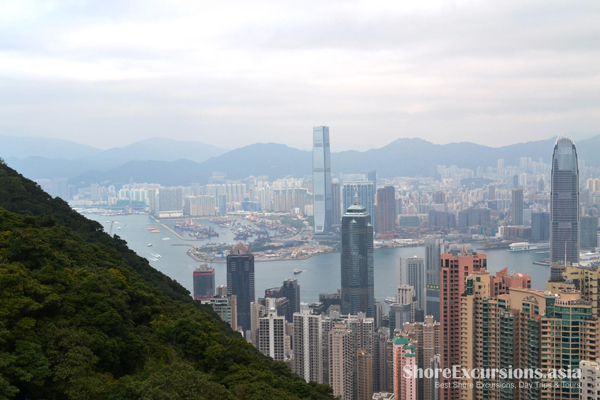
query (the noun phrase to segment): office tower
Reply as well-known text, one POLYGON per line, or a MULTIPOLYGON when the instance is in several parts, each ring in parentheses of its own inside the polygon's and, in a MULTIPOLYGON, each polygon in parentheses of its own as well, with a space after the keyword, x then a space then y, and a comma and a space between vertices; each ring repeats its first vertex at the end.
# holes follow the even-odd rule
POLYGON ((272 358, 277 361, 285 361, 285 318, 282 316, 278 316, 275 307, 275 299, 269 298, 271 299, 267 299, 267 315, 264 317, 259 319, 259 350, 264 354, 272 358))
POLYGON ((328 234, 331 230, 333 218, 332 189, 330 154, 330 147, 329 128, 325 126, 313 127, 313 161, 314 211, 315 234, 328 234))
POLYGON ((552 161, 551 184, 551 218, 550 241, 550 263, 562 262, 579 263, 579 183, 578 160, 576 148, 572 139, 565 137, 559 137, 555 145, 552 161))
POLYGON ((580 389, 580 400, 600 400, 600 391, 598 387, 600 384, 600 360, 592 361, 584 361, 580 361, 579 368, 581 372, 581 377, 579 381, 580 389))
POLYGON ((489 185, 488 188, 488 200, 495 200, 496 198, 496 186, 492 185, 489 185))
MULTIPOLYGON (((356 182, 344 182, 342 198, 343 204, 343 210, 346 210, 357 201, 360 204, 365 207, 367 213, 372 217, 371 224, 375 224, 375 190, 371 181, 358 181, 356 182)), ((376 225, 372 228, 376 231, 376 225)))
POLYGON ((218 200, 218 205, 219 215, 225 215, 227 212, 227 195, 225 194, 219 194, 217 198, 218 200))
POLYGON ((538 241, 548 241, 550 236, 550 213, 540 212, 532 213, 532 231, 532 239, 538 241))
POLYGON ((311 382, 323 383, 323 338, 321 328, 321 316, 311 314, 311 310, 305 308, 294 314, 293 330, 294 356, 294 371, 307 382, 311 382))
POLYGON ((373 356, 367 349, 359 349, 357 352, 357 393, 356 400, 371 400, 373 393, 373 356))
POLYGON ((194 300, 209 300, 215 293, 215 272, 214 268, 208 267, 203 263, 200 267, 193 271, 193 290, 194 294, 193 296, 194 300))
POLYGON ((515 225, 523 225, 523 189, 513 189, 512 192, 511 212, 512 224, 515 225))
POLYGON ((338 180, 334 180, 332 184, 332 205, 333 209, 332 216, 332 224, 335 226, 339 226, 341 223, 342 210, 341 195, 341 188, 340 184, 338 180))
POLYGON ((513 188, 518 188, 519 186, 519 175, 514 175, 513 178, 513 188))
POLYGON ((371 217, 362 205, 355 203, 349 207, 343 217, 341 233, 342 239, 341 264, 341 310, 343 314, 357 314, 364 311, 368 317, 374 317, 374 272, 373 249, 373 228, 371 224, 371 217))
POLYGON ((219 295, 210 298, 210 304, 217 315, 225 322, 229 323, 231 327, 234 331, 238 330, 237 309, 237 299, 235 295, 227 295, 225 296, 219 295))
MULTIPOLYGON (((461 326, 461 296, 465 291, 465 279, 476 271, 485 270, 487 258, 485 254, 474 253, 469 245, 461 247, 457 245, 451 245, 447 253, 441 254, 440 287, 440 313, 441 357, 442 368, 452 368, 452 365, 461 365, 461 348, 460 344, 461 326)), ((445 400, 458 400, 460 396, 460 389, 451 385, 442 389, 441 394, 445 400)), ((441 382, 449 382, 448 379, 443 378, 441 382)))
POLYGON ((375 308, 374 319, 375 327, 376 329, 380 327, 381 327, 382 318, 384 314, 385 310, 385 304, 381 302, 375 301, 375 308))
POLYGON ((581 248, 594 248, 598 246, 598 217, 585 216, 580 218, 580 236, 581 248))
POLYGON ((503 169, 505 165, 504 160, 505 159, 498 159, 497 164, 497 168, 499 169, 503 169))
POLYGON ((409 285, 401 285, 397 287, 397 294, 396 303, 390 304, 389 317, 389 326, 391 334, 397 329, 401 330, 404 324, 414 322, 417 309, 417 303, 414 288, 409 285))
POLYGON ((375 189, 376 191, 377 187, 377 174, 376 170, 373 170, 369 172, 367 176, 368 181, 372 182, 375 189))
POLYGON ((417 309, 425 311, 426 302, 426 290, 424 262, 423 259, 415 256, 411 258, 400 258, 396 259, 396 282, 397 286, 406 285, 410 285, 414 290, 417 303, 417 309))
POLYGON ((255 301, 255 283, 254 256, 248 246, 243 243, 239 243, 232 247, 227 257, 227 294, 237 296, 237 311, 238 325, 242 327, 242 332, 251 329, 250 312, 250 304, 255 301))
POLYGON ((293 315, 295 313, 300 312, 300 302, 301 304, 300 295, 300 287, 298 284, 297 279, 285 279, 281 288, 281 294, 289 300, 290 304, 290 310, 292 318, 289 318, 288 322, 293 322, 293 315))
POLYGON ((446 248, 447 244, 444 239, 429 237, 425 239, 425 246, 426 288, 426 315, 432 315, 435 321, 440 321, 439 317, 440 307, 440 292, 439 288, 441 263, 441 254, 446 252, 446 248))
MULTIPOLYGON (((433 316, 427 315, 424 322, 417 322, 410 324, 404 325, 403 330, 411 340, 413 340, 416 346, 417 362, 417 367, 424 369, 429 368, 433 358, 440 353, 440 338, 439 323, 434 321, 433 316)), ((417 391, 419 400, 429 400, 433 398, 433 391, 435 384, 434 379, 425 377, 422 379, 418 379, 418 389, 417 391)))
POLYGON ((386 186, 378 189, 377 190, 376 225, 378 233, 384 234, 396 232, 396 222, 397 214, 396 209, 395 188, 392 186, 386 186))
POLYGON ((417 358, 415 352, 415 345, 409 343, 408 339, 401 337, 397 337, 393 339, 393 390, 396 400, 417 400, 417 378, 415 374, 404 374, 404 371, 409 370, 414 371, 417 366, 417 358))

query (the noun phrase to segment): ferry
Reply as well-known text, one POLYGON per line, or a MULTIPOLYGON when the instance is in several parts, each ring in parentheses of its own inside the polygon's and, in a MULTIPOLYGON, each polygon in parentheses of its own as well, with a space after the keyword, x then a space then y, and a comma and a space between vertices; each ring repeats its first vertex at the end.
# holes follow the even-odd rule
POLYGON ((580 262, 583 263, 597 262, 600 261, 600 253, 594 250, 594 251, 585 252, 581 252, 580 255, 580 262))
POLYGON ((549 243, 535 243, 524 242, 520 242, 516 243, 510 244, 508 252, 514 252, 527 251, 536 250, 549 249, 549 243))
POLYGON ((391 296, 389 296, 385 298, 385 302, 389 304, 396 303, 396 298, 391 296))
POLYGON ((303 272, 303 270, 301 269, 294 269, 293 273, 295 274, 299 274, 303 272))

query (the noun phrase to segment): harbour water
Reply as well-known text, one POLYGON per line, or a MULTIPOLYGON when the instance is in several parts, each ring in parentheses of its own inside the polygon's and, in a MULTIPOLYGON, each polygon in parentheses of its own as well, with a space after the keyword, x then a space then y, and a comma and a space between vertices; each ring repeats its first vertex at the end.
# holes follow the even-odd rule
MULTIPOLYGON (((110 221, 115 221, 112 232, 128 242, 129 247, 142 257, 155 259, 158 261, 148 260, 152 266, 180 283, 191 292, 192 288, 192 271, 200 265, 185 254, 190 245, 202 245, 206 241, 183 241, 163 227, 155 223, 147 215, 131 215, 105 216, 93 214, 86 216, 101 223, 107 232, 110 230, 110 221), (156 227, 161 233, 150 233, 149 227, 156 227), (153 257, 157 253, 162 257, 153 257), (147 247, 150 242, 153 246, 147 247)), ((304 260, 296 260, 257 262, 255 267, 256 297, 262 297, 265 289, 281 285, 283 280, 289 278, 296 278, 301 288, 301 302, 317 302, 319 293, 333 293, 340 287, 340 253, 330 253, 312 257, 304 260), (294 275, 293 269, 303 269, 302 273, 294 275)), ((534 251, 510 252, 504 249, 486 251, 488 270, 493 273, 506 267, 512 272, 531 274, 533 288, 543 290, 550 272, 548 267, 532 264, 532 262, 544 258, 548 254, 538 254, 534 251)), ((424 257, 426 248, 422 247, 388 248, 376 249, 374 254, 375 296, 378 301, 383 301, 386 297, 395 295, 396 278, 395 267, 397 257, 424 257)), ((211 225, 221 236, 211 240, 214 242, 234 243, 233 234, 228 230, 206 221, 198 221, 204 225, 211 225)), ((226 285, 226 263, 214 263, 216 285, 226 285)), ((175 222, 163 220, 164 225, 172 227, 175 222)))

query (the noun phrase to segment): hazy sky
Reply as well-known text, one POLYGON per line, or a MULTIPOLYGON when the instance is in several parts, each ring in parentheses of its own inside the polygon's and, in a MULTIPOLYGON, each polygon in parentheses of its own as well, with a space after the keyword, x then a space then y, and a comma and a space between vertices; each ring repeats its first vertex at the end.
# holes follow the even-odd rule
POLYGON ((230 148, 261 141, 273 141, 304 148, 311 147, 312 125, 330 125, 334 150, 380 147, 400 137, 418 137, 438 143, 469 141, 495 146, 571 133, 577 136, 600 133, 600 1, 507 1, 311 1, 101 0, 0 0, 0 134, 56 137, 107 148, 154 136, 200 141, 230 148))

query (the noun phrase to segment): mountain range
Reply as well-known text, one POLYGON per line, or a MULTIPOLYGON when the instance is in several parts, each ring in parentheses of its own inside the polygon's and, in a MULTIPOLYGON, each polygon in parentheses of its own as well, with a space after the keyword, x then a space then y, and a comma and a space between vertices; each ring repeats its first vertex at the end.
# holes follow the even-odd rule
MULTIPOLYGON (((23 151, 0 149, 0 156, 6 159, 7 164, 22 171, 24 175, 32 179, 66 177, 73 184, 82 187, 95 183, 153 182, 168 186, 187 185, 196 182, 204 185, 214 171, 225 172, 228 179, 241 179, 251 175, 257 176, 265 175, 272 179, 288 176, 302 177, 311 174, 312 156, 310 151, 301 150, 275 143, 259 143, 228 151, 197 142, 180 142, 169 139, 153 138, 124 147, 102 151, 79 158, 53 158, 40 156, 38 151, 19 159, 15 154, 24 155, 23 151)), ((499 158, 505 159, 505 165, 519 165, 519 157, 530 157, 535 161, 541 160, 550 164, 555 138, 521 143, 495 148, 468 142, 439 145, 417 138, 401 138, 383 147, 366 151, 347 151, 331 153, 332 173, 364 173, 376 169, 380 177, 411 176, 428 176, 436 165, 455 165, 462 168, 495 167, 499 158)), ((600 166, 600 135, 577 142, 580 159, 590 166, 600 166)))

